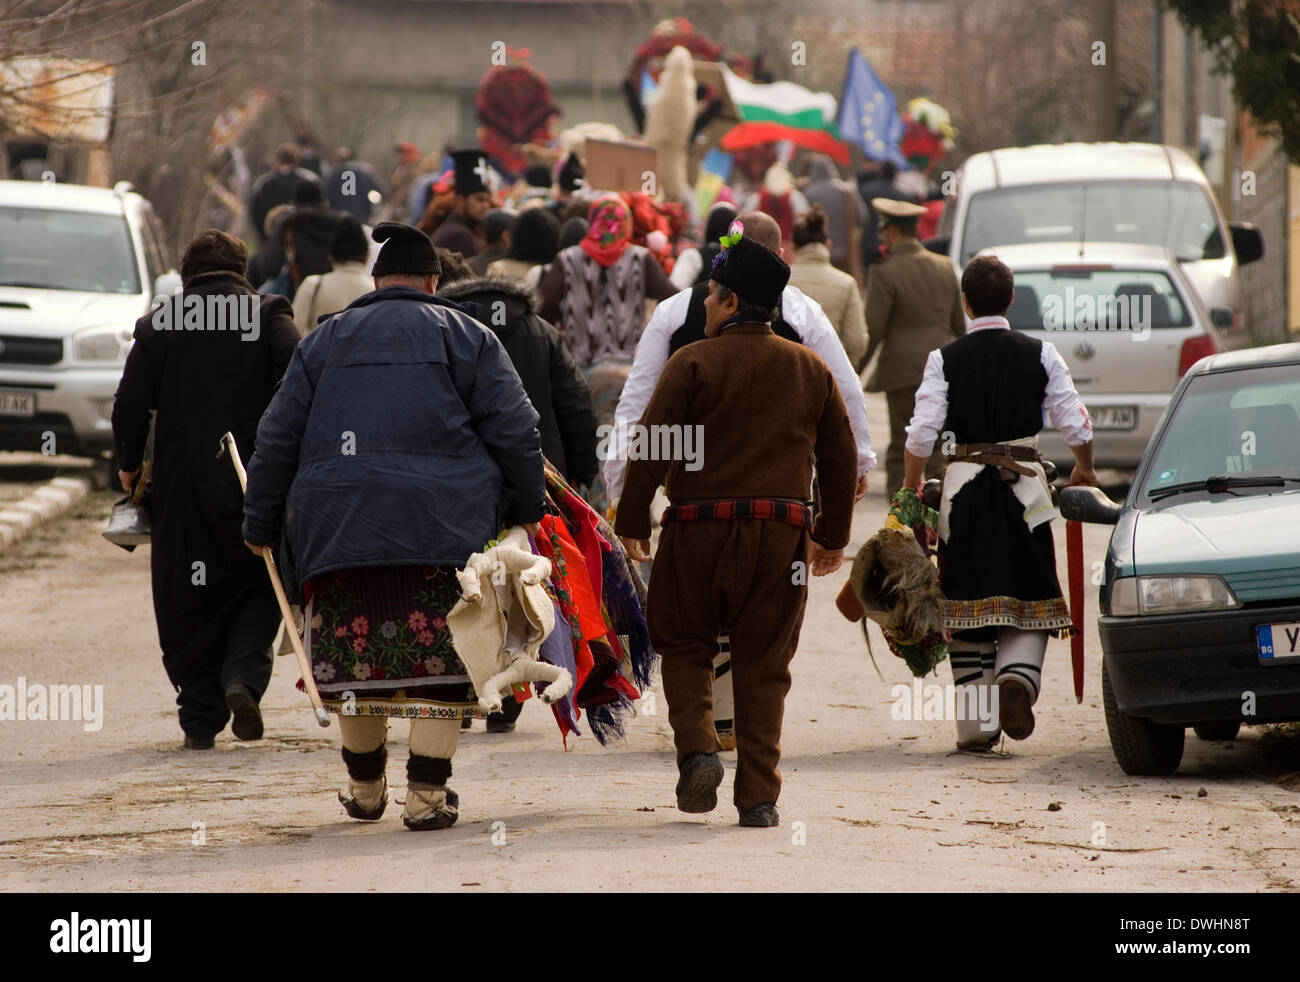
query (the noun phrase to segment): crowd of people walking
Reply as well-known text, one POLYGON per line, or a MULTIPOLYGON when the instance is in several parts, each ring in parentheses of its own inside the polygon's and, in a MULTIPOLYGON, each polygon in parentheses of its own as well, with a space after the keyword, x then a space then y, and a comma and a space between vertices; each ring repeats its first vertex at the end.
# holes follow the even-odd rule
MULTIPOLYGON (((123 485, 139 477, 152 413, 153 598, 165 668, 177 692, 185 747, 207 749, 230 719, 237 739, 258 739, 279 613, 256 554, 273 549, 300 617, 313 686, 340 721, 348 785, 339 798, 351 817, 374 821, 385 811, 388 720, 412 719, 404 820, 411 829, 444 828, 456 821, 460 799, 448 785, 459 729, 485 714, 456 616, 471 595, 463 572, 489 551, 527 546, 550 565, 540 614, 532 580, 493 584, 502 612, 501 650, 545 659, 571 676, 573 692, 554 700, 539 686, 567 739, 583 712, 603 740, 643 690, 657 656, 677 747, 679 808, 711 811, 723 772, 719 752, 738 752, 735 803, 743 826, 777 825, 781 718, 808 590, 796 567, 822 577, 841 567, 854 509, 876 464, 861 383, 889 399, 888 494, 914 488, 945 465, 929 434, 949 419, 936 398, 985 422, 960 428, 971 446, 1032 437, 1030 404, 1048 399, 1073 439, 1087 443, 1087 420, 1068 407, 1058 359, 1043 354, 1044 380, 1027 379, 1016 418, 983 412, 978 382, 958 359, 1039 358, 1011 342, 966 344, 968 313, 992 328, 1011 300, 999 271, 980 267, 969 284, 918 240, 917 223, 928 211, 881 169, 851 183, 822 155, 772 167, 759 188, 722 190, 704 215, 637 194, 587 190, 578 154, 533 166, 508 185, 481 148, 426 155, 404 142, 390 181, 340 147, 321 178, 288 143, 252 187, 247 216, 260 243, 250 260, 241 240, 211 228, 188 245, 181 270, 185 292, 261 297, 257 336, 220 329, 159 333, 142 317, 112 415, 123 485), (638 452, 636 427, 695 428, 703 442, 698 462, 638 452), (228 430, 249 466, 246 497, 214 451, 228 430), (669 501, 653 561, 654 497, 662 486, 669 501)), ((1008 618, 996 615, 1026 579, 1005 575, 988 605, 960 548, 944 574, 980 612, 962 625, 1013 631, 1020 660, 1041 661, 1037 634, 1064 628, 1041 533, 1006 535, 1039 558, 1031 592, 1008 618)), ((520 684, 488 726, 509 731, 527 694, 520 684)), ((1008 735, 1032 731, 1033 678, 1008 735)), ((1015 526, 1000 485, 980 483, 981 493, 1015 526)), ((1003 566, 1018 559, 1000 545, 1003 566)))

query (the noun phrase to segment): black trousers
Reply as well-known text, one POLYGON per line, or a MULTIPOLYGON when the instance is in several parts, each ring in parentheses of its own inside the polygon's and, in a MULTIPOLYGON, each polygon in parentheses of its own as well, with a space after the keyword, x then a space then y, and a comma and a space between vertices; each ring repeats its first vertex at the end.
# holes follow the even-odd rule
POLYGON ((280 622, 280 612, 270 583, 264 578, 259 587, 248 591, 234 610, 225 630, 212 633, 202 653, 195 661, 195 668, 180 682, 177 699, 180 726, 187 735, 210 738, 223 730, 231 717, 224 697, 226 689, 233 683, 241 683, 249 688, 259 700, 267 689, 272 674, 273 658, 270 648, 280 622))

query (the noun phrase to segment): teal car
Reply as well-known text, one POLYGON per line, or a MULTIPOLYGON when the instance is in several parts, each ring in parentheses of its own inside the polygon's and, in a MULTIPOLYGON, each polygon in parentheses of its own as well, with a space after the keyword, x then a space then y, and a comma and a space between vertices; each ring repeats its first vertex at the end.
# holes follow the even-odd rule
POLYGON ((1112 752, 1126 774, 1166 775, 1179 768, 1188 726, 1204 739, 1232 739, 1242 725, 1300 720, 1300 342, 1209 356, 1198 361, 1180 382, 1143 455, 1124 503, 1115 504, 1094 488, 1065 488, 1059 498, 1066 519, 1114 524, 1100 592, 1103 699, 1112 752))

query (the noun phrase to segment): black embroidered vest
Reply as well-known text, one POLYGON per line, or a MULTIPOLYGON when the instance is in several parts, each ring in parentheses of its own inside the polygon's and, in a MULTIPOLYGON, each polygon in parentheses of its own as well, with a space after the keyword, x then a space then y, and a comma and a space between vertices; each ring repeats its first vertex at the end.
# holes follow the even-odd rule
MULTIPOLYGON (((690 343, 705 339, 705 316, 704 303, 709 291, 708 280, 692 287, 685 323, 671 334, 669 345, 669 356, 690 343)), ((774 333, 793 342, 802 344, 802 340, 788 323, 783 318, 778 310, 777 318, 771 323, 774 333)))
POLYGON ((1041 363, 1042 342, 1013 330, 992 328, 974 331, 940 348, 944 374, 948 383, 948 406, 944 429, 953 433, 957 444, 1003 442, 1035 435, 1043 426, 1042 406, 1047 383, 1047 374, 1041 363))

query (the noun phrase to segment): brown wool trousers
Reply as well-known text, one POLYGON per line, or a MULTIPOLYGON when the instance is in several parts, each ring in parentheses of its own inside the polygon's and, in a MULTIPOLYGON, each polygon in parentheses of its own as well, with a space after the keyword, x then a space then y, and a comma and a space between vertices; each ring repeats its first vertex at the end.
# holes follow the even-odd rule
POLYGON ((785 697, 792 682, 789 667, 796 649, 806 603, 806 570, 792 566, 804 562, 806 531, 775 520, 674 522, 663 529, 650 580, 647 615, 652 644, 662 659, 662 678, 679 764, 691 753, 720 751, 714 728, 712 686, 718 634, 729 630, 731 640, 735 735, 738 759, 732 800, 739 809, 777 800, 782 783, 778 767, 785 697))

